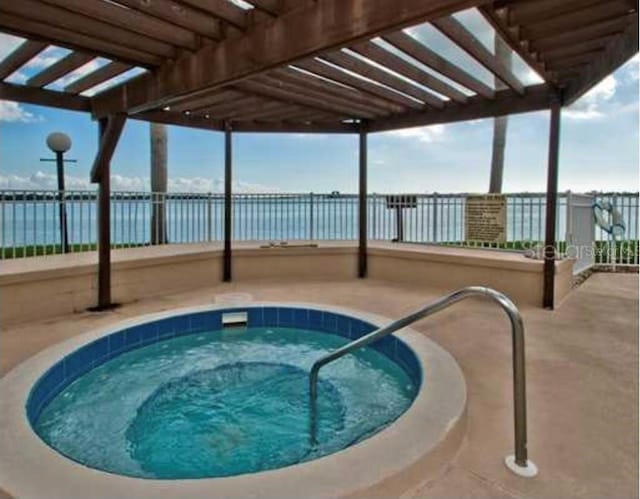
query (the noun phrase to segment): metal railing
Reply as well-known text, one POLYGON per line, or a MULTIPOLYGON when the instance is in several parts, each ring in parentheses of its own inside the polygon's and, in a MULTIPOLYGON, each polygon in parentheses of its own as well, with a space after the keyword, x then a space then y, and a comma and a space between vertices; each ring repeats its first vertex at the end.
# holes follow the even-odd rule
MULTIPOLYGON (((264 194, 233 194, 232 235, 235 241, 356 240, 358 236, 358 199, 355 194, 283 193, 264 194)), ((67 191, 62 199, 57 191, 32 191, 0 190, 0 257, 13 258, 61 252, 59 209, 62 201, 67 212, 69 250, 73 252, 95 250, 97 242, 97 212, 95 191, 67 191)), ((176 244, 221 241, 223 236, 224 196, 218 193, 177 193, 113 192, 111 199, 111 237, 114 248, 124 248, 154 244, 152 235, 160 232, 161 218, 152 216, 160 210, 164 211, 166 242, 176 244)), ((403 238, 405 242, 467 246, 477 246, 519 250, 544 241, 545 197, 542 193, 507 193, 507 212, 506 243, 484 244, 465 240, 465 206, 467 193, 438 194, 404 195, 415 197, 415 208, 402 210, 403 238)), ((609 235, 596 228, 596 263, 638 266, 638 193, 603 193, 595 195, 597 200, 611 200, 621 212, 628 230, 622 240, 610 245, 597 242, 609 242, 609 235)), ((392 240, 398 236, 397 210, 387 208, 387 195, 373 193, 368 196, 368 237, 372 240, 392 240)), ((563 254, 567 238, 567 193, 561 193, 558 200, 557 249, 563 254)))
POLYGON ((534 476, 537 472, 535 465, 527 459, 527 428, 524 327, 521 316, 516 306, 507 296, 490 288, 474 286, 460 289, 447 295, 388 325, 378 329, 320 358, 312 365, 309 376, 310 416, 310 440, 312 445, 316 445, 317 427, 317 391, 319 371, 324 366, 342 357, 374 342, 419 320, 434 314, 464 299, 474 296, 486 297, 499 304, 510 319, 512 334, 513 377, 515 454, 506 458, 505 462, 511 470, 523 476, 534 476))

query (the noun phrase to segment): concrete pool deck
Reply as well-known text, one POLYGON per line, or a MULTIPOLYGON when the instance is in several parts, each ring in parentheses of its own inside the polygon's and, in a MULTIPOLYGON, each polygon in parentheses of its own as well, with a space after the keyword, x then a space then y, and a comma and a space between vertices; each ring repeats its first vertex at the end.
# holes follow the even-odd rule
MULTIPOLYGON (((467 434, 457 456, 443 467, 440 477, 405 490, 379 490, 380 497, 572 497, 638 497, 638 274, 596 274, 566 298, 561 307, 552 312, 525 306, 522 310, 526 326, 530 458, 539 466, 540 474, 536 479, 521 479, 509 473, 501 461, 513 446, 511 378, 511 345, 507 323, 500 309, 490 303, 478 300, 464 302, 433 317, 415 324, 414 328, 437 342, 453 355, 464 372, 468 393, 467 434)), ((248 293, 256 300, 266 301, 291 300, 340 305, 395 318, 438 296, 440 292, 406 284, 400 285, 377 280, 341 280, 328 282, 247 282, 216 286, 134 302, 113 311, 93 314, 85 313, 7 327, 0 334, 0 371, 3 375, 14 366, 47 347, 91 329, 109 325, 128 317, 180 307, 200 305, 223 299, 225 293, 248 293)))

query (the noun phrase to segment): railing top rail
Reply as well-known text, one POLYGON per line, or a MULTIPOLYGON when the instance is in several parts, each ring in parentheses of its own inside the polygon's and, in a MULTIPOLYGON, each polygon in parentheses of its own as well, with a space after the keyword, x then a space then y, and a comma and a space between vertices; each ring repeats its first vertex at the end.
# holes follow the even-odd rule
MULTIPOLYGON (((307 196, 311 195, 331 198, 358 197, 358 193, 344 192, 299 191, 297 192, 233 192, 232 196, 249 197, 278 197, 307 196)), ((223 192, 198 192, 170 191, 166 192, 150 191, 113 190, 112 195, 135 195, 142 196, 146 195, 187 196, 224 196, 223 192)), ((464 197, 472 195, 485 195, 488 193, 476 192, 436 192, 428 193, 404 192, 400 193, 370 192, 367 196, 413 196, 426 198, 435 197, 464 197)), ((640 195, 639 191, 599 192, 594 191, 590 192, 570 192, 574 195, 613 196, 636 197, 640 195)), ((0 190, 0 194, 29 193, 58 193, 58 189, 27 189, 5 188, 0 190)), ((508 192, 502 194, 507 197, 527 197, 534 198, 547 196, 542 192, 508 192)), ((64 192, 77 193, 97 194, 97 189, 79 189, 67 188, 64 192)), ((557 193, 561 197, 565 197, 569 191, 557 193)))

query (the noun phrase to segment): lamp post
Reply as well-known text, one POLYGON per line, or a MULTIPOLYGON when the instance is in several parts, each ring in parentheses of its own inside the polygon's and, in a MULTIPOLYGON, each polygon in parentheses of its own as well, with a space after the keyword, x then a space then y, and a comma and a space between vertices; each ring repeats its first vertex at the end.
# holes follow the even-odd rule
MULTIPOLYGON (((56 156, 55 160, 45 159, 41 159, 41 161, 55 161, 57 166, 57 177, 59 196, 59 212, 62 253, 69 253, 69 247, 65 199, 64 166, 64 153, 68 151, 71 147, 71 140, 65 133, 55 132, 48 135, 46 142, 50 150, 54 152, 56 156)), ((69 162, 76 162, 76 160, 65 160, 69 162)))

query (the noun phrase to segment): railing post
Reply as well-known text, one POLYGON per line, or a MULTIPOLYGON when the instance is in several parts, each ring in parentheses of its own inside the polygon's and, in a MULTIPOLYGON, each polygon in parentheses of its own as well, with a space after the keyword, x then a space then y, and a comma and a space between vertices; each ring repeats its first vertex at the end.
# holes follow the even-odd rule
POLYGON ((573 196, 571 190, 567 190, 566 195, 566 209, 565 245, 565 255, 567 252, 569 244, 573 244, 574 234, 574 230, 573 226, 574 224, 573 216, 574 218, 573 207, 573 196))
POLYGON ((437 243, 437 237, 438 215, 438 209, 437 205, 438 199, 438 194, 434 192, 432 196, 433 198, 433 210, 432 233, 432 239, 434 243, 437 243))
MULTIPOLYGON (((617 246, 616 237, 613 231, 610 234, 610 251, 609 251, 611 263, 611 268, 614 273, 616 269, 617 255, 617 246)), ((611 205, 614 212, 616 209, 617 201, 615 193, 611 197, 611 205)), ((609 216, 613 216, 612 214, 609 216)))
POLYGON ((376 193, 371 193, 371 203, 372 221, 371 238, 375 240, 377 239, 377 198, 376 193))
POLYGON ((210 242, 212 241, 212 200, 211 193, 207 193, 206 195, 207 203, 207 241, 210 242))
POLYGON ((309 196, 309 240, 312 241, 314 240, 314 193, 310 191, 309 196))

